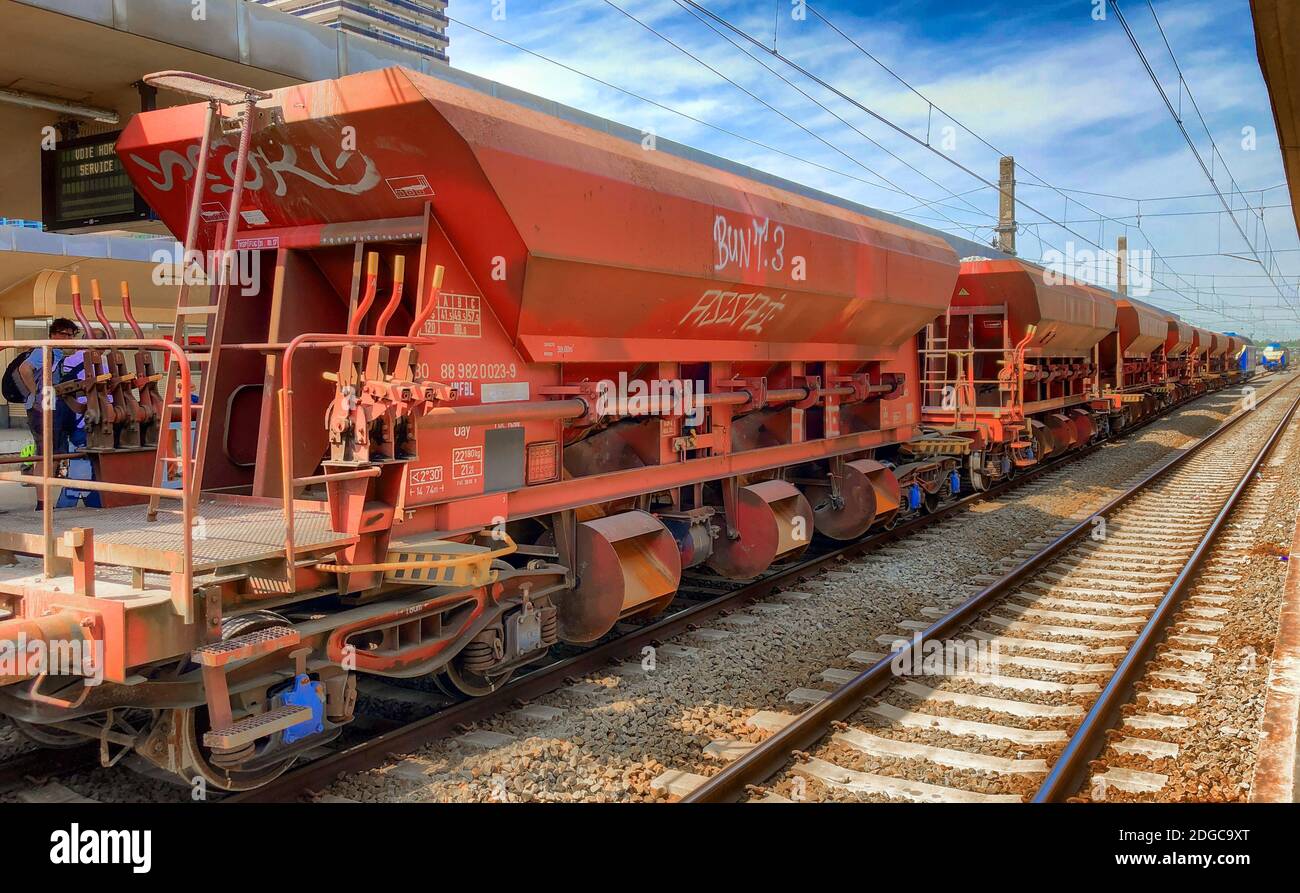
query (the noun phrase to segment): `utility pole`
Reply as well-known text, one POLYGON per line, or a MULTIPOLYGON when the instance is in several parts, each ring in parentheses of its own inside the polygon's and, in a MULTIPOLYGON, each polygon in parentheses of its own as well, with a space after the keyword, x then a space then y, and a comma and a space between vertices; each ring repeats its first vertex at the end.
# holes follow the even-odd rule
POLYGON ((1124 235, 1119 235, 1117 245, 1117 293, 1125 297, 1128 293, 1127 288, 1128 271, 1127 269, 1128 263, 1127 252, 1128 248, 1127 243, 1127 237, 1124 235))
MULTIPOLYGON (((1121 296, 1127 296, 1128 261, 1127 254, 1127 236, 1119 235, 1117 241, 1116 264, 1116 292, 1121 296)), ((1124 353, 1119 349, 1118 340, 1116 344, 1115 369, 1115 387, 1121 391, 1125 387, 1124 374, 1124 353)), ((1114 337, 1118 339, 1118 333, 1114 337)))
POLYGON ((997 227, 997 247, 1005 254, 1016 255, 1015 185, 1015 164, 1013 156, 1004 156, 1000 159, 999 172, 999 186, 1000 194, 999 223, 997 227))

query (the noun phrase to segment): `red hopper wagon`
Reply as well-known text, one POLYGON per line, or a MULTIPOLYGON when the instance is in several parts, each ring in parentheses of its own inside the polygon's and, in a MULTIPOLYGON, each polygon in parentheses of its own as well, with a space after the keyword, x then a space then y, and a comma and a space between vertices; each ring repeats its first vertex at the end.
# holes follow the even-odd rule
POLYGON ((1211 380, 1209 376, 1210 360, 1215 341, 1215 335, 1207 330, 1197 327, 1193 327, 1193 335, 1191 345, 1188 352, 1189 360, 1186 370, 1186 374, 1193 393, 1200 393, 1209 389, 1211 380))
POLYGON ((1231 358, 1236 354, 1232 350, 1232 339, 1225 335, 1217 333, 1209 333, 1211 338, 1203 377, 1209 380, 1211 387, 1221 385, 1226 377, 1231 358))
POLYGON ((1215 371, 1225 364, 1206 357, 1235 355, 1231 340, 1191 326, 1165 310, 1085 283, 1068 283, 1060 273, 1002 253, 986 258, 989 248, 957 237, 947 237, 965 259, 949 308, 920 334, 922 415, 928 434, 903 449, 960 464, 976 490, 1047 458, 1082 446, 1136 422, 1164 406, 1227 383, 1228 377, 1215 371))
POLYGON ((1164 346, 1165 366, 1164 378, 1167 386, 1172 387, 1175 401, 1182 399, 1194 391, 1191 376, 1194 360, 1192 348, 1196 338, 1196 329, 1175 315, 1166 312, 1168 327, 1164 346))
POLYGON ((1090 286, 1056 281, 1050 271, 1016 258, 1004 256, 996 258, 971 257, 964 260, 949 308, 927 326, 921 338, 923 415, 928 427, 944 435, 934 449, 945 450, 956 439, 959 452, 967 456, 966 469, 974 488, 981 489, 1021 468, 1089 442, 1105 432, 1105 404, 1098 404, 1096 346, 1116 328, 1116 303, 1107 293, 1090 286))
POLYGON ((1150 414, 1170 401, 1170 394, 1165 384, 1166 364, 1165 347, 1169 332, 1169 318, 1165 311, 1126 296, 1117 299, 1117 328, 1101 341, 1098 348, 1102 393, 1112 405, 1112 414, 1119 427, 1129 425, 1150 414))
MULTIPOLYGON (((539 111, 535 97, 513 103, 445 80, 395 68, 265 93, 173 71, 147 80, 202 101, 139 115, 124 130, 117 149, 136 187, 189 251, 218 251, 218 280, 202 306, 180 285, 177 336, 168 342, 114 339, 91 345, 129 360, 162 349, 168 357, 156 448, 112 437, 93 446, 100 478, 86 484, 113 497, 116 507, 0 517, 0 545, 14 560, 0 575, 9 620, 0 621, 0 640, 76 638, 100 649, 103 686, 75 674, 20 674, 0 680, 0 709, 32 734, 134 751, 167 770, 229 789, 256 787, 353 718, 357 673, 435 678, 468 695, 492 690, 557 641, 592 642, 624 617, 661 610, 689 567, 743 579, 803 551, 815 530, 848 539, 903 512, 898 474, 925 477, 924 462, 902 472, 886 460, 922 431, 915 334, 946 309, 959 273, 956 253, 942 238, 740 173, 569 110, 539 111)), ((1032 358, 1002 371, 981 352, 976 378, 998 386, 977 405, 1013 407, 999 427, 1057 415, 1082 437, 1092 431, 1068 414, 1085 399, 1092 346, 1113 326, 1114 305, 1089 289, 1040 289, 1016 262, 977 264, 963 275, 972 297, 957 313, 980 335, 973 349, 1032 358)), ((146 388, 149 375, 91 377, 85 388, 146 388)), ((32 481, 48 492, 61 485, 47 457, 32 481)))

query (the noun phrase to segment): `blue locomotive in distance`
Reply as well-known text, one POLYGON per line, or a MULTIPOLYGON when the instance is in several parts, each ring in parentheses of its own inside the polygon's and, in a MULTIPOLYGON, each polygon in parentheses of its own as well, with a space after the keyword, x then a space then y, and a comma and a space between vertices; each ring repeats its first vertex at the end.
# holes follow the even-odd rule
POLYGON ((1289 350, 1275 342, 1266 345, 1261 352, 1261 363, 1267 371, 1279 371, 1287 369, 1289 364, 1289 350))

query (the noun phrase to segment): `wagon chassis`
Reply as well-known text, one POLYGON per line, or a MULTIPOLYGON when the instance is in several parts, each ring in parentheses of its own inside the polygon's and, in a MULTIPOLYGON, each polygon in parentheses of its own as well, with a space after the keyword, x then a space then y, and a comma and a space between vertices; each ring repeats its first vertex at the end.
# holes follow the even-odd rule
POLYGON ((1085 458, 1110 442, 1130 435, 1206 395, 1194 395, 1168 405, 1124 431, 1042 463, 981 492, 974 492, 890 528, 875 530, 858 541, 840 545, 773 569, 753 582, 725 594, 717 595, 590 647, 580 653, 522 675, 494 693, 460 703, 301 764, 259 788, 227 795, 221 802, 288 802, 324 789, 342 774, 356 773, 382 766, 390 757, 412 751, 516 705, 558 689, 576 677, 595 672, 699 626, 712 617, 788 587, 818 571, 896 542, 981 502, 1004 497, 1043 476, 1085 458))

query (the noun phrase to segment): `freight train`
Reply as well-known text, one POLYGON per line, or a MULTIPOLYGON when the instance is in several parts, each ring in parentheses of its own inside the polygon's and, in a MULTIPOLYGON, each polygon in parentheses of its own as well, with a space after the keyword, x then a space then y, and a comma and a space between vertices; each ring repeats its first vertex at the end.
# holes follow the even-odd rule
MULTIPOLYGON (((1 646, 89 656, 79 665, 9 666, 0 680, 0 711, 28 736, 52 746, 98 740, 107 761, 129 753, 177 776, 230 790, 255 788, 340 731, 355 715, 358 674, 430 678, 467 697, 495 690, 558 642, 592 643, 621 620, 662 611, 689 569, 741 581, 804 552, 815 535, 848 541, 1127 427, 1170 403, 1224 384, 1233 342, 1157 308, 1089 285, 1058 282, 1036 265, 674 144, 459 73, 389 69, 264 93, 196 75, 164 71, 145 80, 200 101, 137 115, 116 146, 136 189, 192 254, 217 251, 217 280, 203 299, 180 274, 176 334, 171 340, 109 339, 86 319, 88 367, 105 371, 68 384, 86 413, 94 489, 104 507, 0 515, 1 646)), ((27 481, 51 493, 62 484, 48 451, 27 481)))

